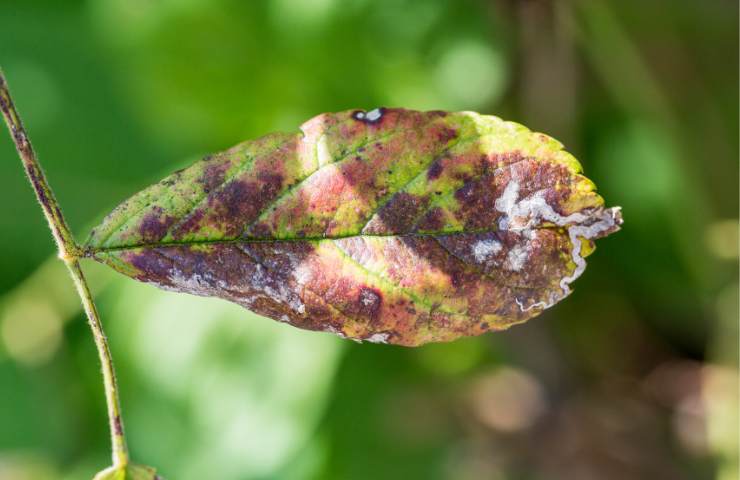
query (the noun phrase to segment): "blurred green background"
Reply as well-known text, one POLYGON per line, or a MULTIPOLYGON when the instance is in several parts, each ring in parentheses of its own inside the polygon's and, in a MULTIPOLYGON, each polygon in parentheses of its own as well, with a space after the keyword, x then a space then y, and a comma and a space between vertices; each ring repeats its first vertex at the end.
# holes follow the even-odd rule
MULTIPOLYGON (((224 302, 162 292, 87 263, 119 372, 125 420, 134 459, 155 466, 170 480, 433 479, 721 479, 737 479, 738 173, 738 6, 735 0, 271 0, 1 0, 0 5, 0 59, 32 139, 73 229, 83 238, 91 225, 124 198, 202 155, 275 130, 290 130, 319 112, 385 105, 421 109, 475 110, 513 120, 560 139, 581 162, 610 205, 624 206, 624 230, 602 241, 570 298, 531 322, 502 333, 415 349, 345 342, 326 334, 304 332, 258 317, 224 302)), ((86 479, 109 464, 109 445, 99 366, 91 337, 63 266, 53 258, 52 241, 7 135, 0 135, 0 420, 0 480, 86 479)))

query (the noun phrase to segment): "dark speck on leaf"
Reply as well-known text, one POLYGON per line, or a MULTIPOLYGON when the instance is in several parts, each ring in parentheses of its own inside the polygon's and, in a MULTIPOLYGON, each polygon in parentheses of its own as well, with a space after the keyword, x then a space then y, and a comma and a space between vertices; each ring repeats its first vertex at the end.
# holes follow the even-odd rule
POLYGON ((438 159, 433 162, 428 171, 427 176, 429 180, 433 180, 437 179, 442 174, 443 168, 440 159, 438 159))

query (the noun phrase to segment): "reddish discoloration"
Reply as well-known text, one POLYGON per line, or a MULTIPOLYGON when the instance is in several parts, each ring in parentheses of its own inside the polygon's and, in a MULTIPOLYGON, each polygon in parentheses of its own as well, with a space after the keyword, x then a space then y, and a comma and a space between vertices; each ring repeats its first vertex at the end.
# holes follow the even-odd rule
POLYGON ((209 158, 209 163, 205 169, 203 175, 199 180, 203 187, 203 191, 207 194, 214 190, 224 182, 226 172, 231 166, 231 162, 224 161, 216 162, 209 158))
POLYGON ((479 324, 466 319, 494 312, 506 312, 510 321, 518 321, 532 315, 500 306, 502 299, 515 294, 526 300, 527 286, 522 291, 505 285, 501 278, 484 276, 460 257, 451 254, 442 246, 452 237, 407 237, 402 240, 389 237, 377 239, 377 247, 367 244, 350 245, 361 240, 345 239, 342 247, 362 268, 387 277, 387 281, 429 300, 430 304, 420 304, 403 291, 395 292, 393 298, 386 301, 388 291, 359 281, 352 271, 333 267, 331 258, 317 253, 313 242, 242 243, 214 245, 205 249, 177 246, 138 250, 127 254, 127 262, 146 273, 136 277, 140 280, 198 295, 219 295, 263 315, 289 322, 302 328, 324 330, 329 324, 339 331, 347 330, 346 319, 353 319, 352 336, 364 339, 378 333, 390 334, 394 343, 413 346, 419 342, 418 329, 428 330, 434 338, 480 333, 479 324), (372 258, 390 262, 379 272, 372 258), (302 286, 295 272, 301 272, 310 283, 302 286), (445 302, 457 306, 455 311, 443 306, 445 302), (447 286, 438 279, 450 278, 447 286), (426 283, 420 281, 428 278, 432 280, 426 283))
POLYGON ((224 232, 224 236, 231 237, 238 236, 243 231, 244 227, 257 218, 265 205, 275 198, 282 189, 283 176, 275 174, 264 174, 256 181, 234 180, 209 197, 207 204, 207 213, 203 220, 207 222, 211 222, 224 232))
POLYGON ((417 223, 414 230, 423 232, 430 231, 442 231, 446 223, 444 211, 438 207, 434 207, 425 214, 417 223))
POLYGON ((427 172, 427 176, 428 180, 435 180, 440 177, 443 170, 443 166, 442 162, 440 158, 439 158, 434 161, 430 167, 427 172))
POLYGON ((464 223, 466 229, 476 230, 488 228, 492 225, 496 225, 503 214, 497 209, 493 207, 511 181, 515 181, 520 185, 518 194, 519 198, 527 198, 536 193, 542 192, 544 200, 559 214, 563 214, 562 204, 573 193, 570 189, 572 181, 564 166, 545 164, 532 159, 522 159, 505 169, 497 169, 490 173, 469 179, 453 194, 458 203, 459 209, 455 213, 456 217, 464 223), (559 189, 553 188, 559 184, 559 189))
POLYGON ((349 189, 354 192, 358 189, 370 189, 374 184, 378 173, 370 162, 365 162, 361 156, 355 156, 353 161, 344 163, 339 166, 339 174, 341 175, 336 178, 342 181, 341 189, 349 189))
POLYGON ((205 209, 199 209, 194 212, 183 222, 176 226, 171 233, 174 239, 181 239, 186 237, 190 234, 199 230, 202 226, 202 220, 206 213, 205 209))
POLYGON ((362 316, 366 316, 372 319, 377 319, 378 316, 381 310, 383 294, 379 289, 370 287, 361 287, 357 300, 358 311, 360 312, 362 316))
POLYGON ((466 229, 480 229, 492 225, 497 225, 496 221, 501 217, 502 213, 492 207, 503 191, 503 182, 498 182, 495 174, 493 175, 486 175, 480 178, 470 180, 455 192, 454 196, 457 201, 460 208, 456 215, 463 221, 466 229))
POLYGON ((435 132, 436 136, 438 142, 442 144, 447 144, 458 137, 458 132, 452 128, 445 127, 440 129, 435 132))
POLYGON ((416 219, 428 206, 429 199, 425 197, 420 197, 403 192, 395 195, 373 216, 363 230, 363 234, 390 234, 396 232, 402 232, 411 231, 416 219))
MULTIPOLYGON (((517 180, 520 185, 519 197, 525 198, 537 192, 543 192, 545 201, 560 215, 565 213, 561 206, 568 197, 572 194, 571 190, 574 178, 567 168, 561 165, 556 165, 529 160, 519 162, 508 171, 510 174, 508 178, 517 180), (561 185, 559 189, 553 188, 557 185, 561 185)), ((499 180, 499 188, 505 187, 506 177, 499 180)))
POLYGON ((166 214, 159 208, 147 213, 142 219, 139 225, 139 232, 143 241, 146 243, 153 243, 162 239, 167 233, 170 227, 177 219, 174 217, 166 214))
POLYGON ((94 235, 90 250, 96 258, 135 278, 168 289, 230 300, 258 313, 305 329, 329 331, 355 339, 414 345, 501 329, 532 317, 568 294, 567 284, 580 274, 584 265, 574 246, 585 248, 569 229, 575 225, 592 240, 617 230, 622 219, 609 216, 588 183, 575 173, 577 167, 543 137, 489 117, 392 109, 321 114, 302 125, 300 134, 275 134, 241 144, 166 179, 117 209, 94 235), (561 220, 577 210, 579 216, 561 220))
MULTIPOLYGON (((413 176, 424 173, 435 157, 441 154, 456 137, 456 130, 436 121, 436 116, 387 108, 382 115, 382 127, 388 132, 383 135, 384 142, 368 142, 368 128, 377 128, 364 122, 334 123, 324 119, 324 131, 338 131, 343 142, 342 147, 326 140, 323 148, 334 160, 331 165, 311 175, 292 192, 281 200, 264 220, 259 222, 260 233, 276 234, 281 229, 290 224, 289 235, 301 231, 308 236, 339 235, 349 235, 348 226, 367 223, 378 207, 383 204, 396 177, 413 176), (344 219, 339 225, 334 221, 337 217, 344 219)), ((316 119, 303 126, 306 135, 315 135, 316 119)))
POLYGON ((519 288, 544 289, 551 287, 552 277, 561 278, 569 273, 570 243, 566 232, 551 229, 542 229, 532 233, 532 238, 509 231, 475 234, 438 235, 437 240, 451 255, 469 267, 469 271, 489 277, 496 283, 519 288), (526 253, 521 270, 517 271, 510 268, 508 257, 516 247, 526 253), (495 248, 486 248, 486 246, 498 246, 495 248))
POLYGON ((425 112, 429 115, 443 118, 448 116, 450 112, 439 110, 433 110, 425 112))
POLYGON ((262 189, 256 182, 237 180, 229 183, 216 195, 210 198, 208 202, 208 210, 215 213, 209 219, 224 230, 226 236, 232 237, 242 232, 240 222, 234 222, 234 219, 242 219, 246 222, 256 217, 260 210, 257 204, 264 198, 262 189))
POLYGON ((168 258, 163 256, 155 249, 146 250, 142 249, 141 251, 124 251, 121 255, 122 260, 134 267, 137 271, 135 277, 137 280, 149 283, 154 283, 161 287, 174 288, 175 286, 174 282, 170 280, 169 275, 173 267, 172 261, 168 258))
POLYGON ((117 435, 123 435, 123 428, 120 416, 116 415, 113 420, 114 420, 114 433, 117 435))

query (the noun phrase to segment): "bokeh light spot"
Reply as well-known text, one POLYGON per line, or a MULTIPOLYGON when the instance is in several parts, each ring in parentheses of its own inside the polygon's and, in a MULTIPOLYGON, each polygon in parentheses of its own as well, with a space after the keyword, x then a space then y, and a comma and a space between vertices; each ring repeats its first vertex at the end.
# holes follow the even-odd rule
POLYGON ((511 367, 504 367, 481 376, 474 383, 471 389, 471 404, 474 414, 479 421, 490 428, 503 432, 516 432, 532 426, 546 409, 544 390, 536 378, 523 370, 511 367))
POLYGON ((60 345, 62 335, 61 331, 62 321, 57 312, 49 305, 41 302, 32 304, 21 302, 13 305, 1 318, 0 333, 8 356, 20 363, 31 366, 38 366, 49 361, 60 345))
POLYGON ((435 75, 436 82, 442 94, 459 109, 473 109, 483 107, 491 103, 502 94, 506 83, 506 65, 502 53, 481 42, 467 41, 451 45, 443 54, 436 68, 435 75))

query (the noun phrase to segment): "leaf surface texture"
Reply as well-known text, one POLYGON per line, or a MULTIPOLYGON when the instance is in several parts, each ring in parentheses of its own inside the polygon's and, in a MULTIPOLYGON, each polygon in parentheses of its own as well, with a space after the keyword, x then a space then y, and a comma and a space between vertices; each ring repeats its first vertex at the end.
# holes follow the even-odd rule
POLYGON ((593 251, 593 240, 617 231, 622 222, 619 208, 607 208, 590 180, 580 174, 580 165, 555 139, 511 122, 471 112, 426 112, 382 108, 366 112, 358 110, 319 115, 302 125, 300 133, 268 135, 207 157, 135 195, 111 212, 89 237, 86 247, 89 255, 128 276, 170 290, 227 299, 267 317, 302 328, 332 332, 348 338, 412 346, 503 329, 533 317, 571 293, 569 284, 584 272, 586 256, 593 251))

